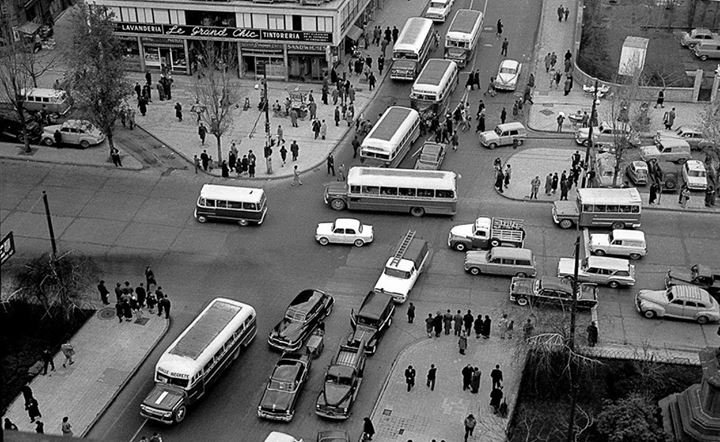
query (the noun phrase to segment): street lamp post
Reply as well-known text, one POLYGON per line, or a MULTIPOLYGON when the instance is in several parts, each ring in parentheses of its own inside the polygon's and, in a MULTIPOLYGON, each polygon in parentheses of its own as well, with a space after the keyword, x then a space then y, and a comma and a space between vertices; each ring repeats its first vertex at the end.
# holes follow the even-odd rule
POLYGON ((588 135, 588 141, 585 154, 585 158, 583 166, 585 170, 582 181, 582 187, 584 188, 589 185, 588 175, 590 170, 589 168, 590 154, 593 147, 593 132, 595 120, 594 119, 598 98, 598 80, 595 80, 594 84, 593 95, 593 100, 591 110, 591 114, 589 120, 590 121, 588 135))

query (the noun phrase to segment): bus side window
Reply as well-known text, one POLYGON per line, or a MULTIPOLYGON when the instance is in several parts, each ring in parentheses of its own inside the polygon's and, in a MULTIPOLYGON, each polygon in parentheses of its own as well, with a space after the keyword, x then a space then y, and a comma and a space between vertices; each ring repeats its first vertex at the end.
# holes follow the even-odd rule
POLYGON ((380 187, 378 186, 362 186, 362 192, 363 194, 374 195, 378 195, 379 193, 380 187))
POLYGON ((241 202, 232 201, 228 201, 227 204, 227 208, 234 209, 242 209, 243 203, 241 202))
POLYGON ((598 204, 594 206, 594 212, 603 213, 607 211, 607 209, 606 205, 602 205, 598 204))
POLYGON ((350 188, 350 193, 354 193, 358 194, 361 193, 361 189, 360 186, 356 185, 351 185, 350 188))
POLYGON ((640 206, 631 206, 631 212, 634 213, 639 213, 640 211, 640 206))
POLYGON ((227 201, 216 200, 216 207, 219 208, 227 208, 227 201))
POLYGON ((595 211, 594 210, 593 205, 589 204, 584 204, 582 207, 582 211, 587 213, 595 211))
POLYGON ((427 197, 431 198, 434 197, 434 190, 432 189, 417 189, 417 196, 420 197, 427 197))
POLYGON ((412 188, 399 188, 399 194, 403 196, 408 196, 412 197, 416 196, 416 189, 412 188))
POLYGON ((380 194, 385 195, 397 195, 398 190, 394 187, 381 187, 380 190, 380 194))
POLYGON ((454 192, 451 190, 436 190, 436 195, 434 195, 438 198, 443 198, 452 199, 454 196, 454 192))

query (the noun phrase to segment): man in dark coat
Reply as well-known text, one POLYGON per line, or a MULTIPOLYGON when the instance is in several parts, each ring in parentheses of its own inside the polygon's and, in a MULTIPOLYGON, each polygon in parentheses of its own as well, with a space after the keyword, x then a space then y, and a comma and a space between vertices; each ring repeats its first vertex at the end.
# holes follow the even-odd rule
POLYGON ((98 285, 97 287, 102 301, 104 305, 108 305, 109 303, 108 297, 109 293, 109 292, 105 285, 105 281, 101 280, 98 285))
POLYGON ((474 367, 471 377, 471 392, 475 394, 479 392, 481 376, 481 372, 478 367, 474 367))
POLYGON ((170 311, 171 303, 168 296, 164 296, 159 302, 159 305, 162 305, 165 312, 165 319, 169 319, 170 315, 170 311))
POLYGON ((453 316, 449 308, 446 313, 443 316, 443 323, 444 327, 445 335, 449 335, 451 330, 453 316))
POLYGON ((499 407, 503 396, 502 387, 498 388, 494 388, 491 393, 490 397, 491 397, 490 405, 492 406, 495 414, 497 414, 498 410, 499 407))
POLYGON ((367 440, 372 440, 373 435, 375 434, 375 430, 373 425, 372 422, 369 417, 365 417, 364 419, 363 428, 363 432, 366 437, 367 440))
POLYGON ((487 314, 484 321, 483 322, 482 330, 482 334, 485 339, 487 339, 490 337, 491 327, 491 318, 487 314))
POLYGON ((137 297, 137 301, 140 308, 144 308, 147 293, 144 287, 144 283, 140 283, 138 287, 135 290, 135 292, 137 297))
POLYGON ((457 310, 457 312, 453 317, 454 335, 456 336, 460 336, 463 326, 463 317, 460 310, 457 310))
POLYGON ((407 386, 407 391, 409 392, 414 387, 415 381, 416 372, 412 365, 409 365, 405 371, 404 373, 407 386))
POLYGON ((501 388, 503 379, 503 374, 501 370, 499 365, 495 365, 497 366, 491 371, 490 376, 492 380, 492 388, 501 388))
POLYGON ((483 332, 483 325, 484 323, 482 319, 482 315, 478 314, 477 317, 474 321, 474 330, 476 335, 476 339, 480 337, 483 332))
POLYGON ((438 312, 435 317, 434 320, 434 324, 435 336, 438 337, 441 335, 443 324, 443 316, 441 312, 438 312))
POLYGON ((470 388, 470 386, 473 369, 469 364, 463 368, 461 372, 462 373, 463 383, 463 391, 464 391, 470 388))
POLYGON ((463 322, 466 335, 470 335, 471 330, 473 322, 473 316, 470 309, 463 317, 463 322))

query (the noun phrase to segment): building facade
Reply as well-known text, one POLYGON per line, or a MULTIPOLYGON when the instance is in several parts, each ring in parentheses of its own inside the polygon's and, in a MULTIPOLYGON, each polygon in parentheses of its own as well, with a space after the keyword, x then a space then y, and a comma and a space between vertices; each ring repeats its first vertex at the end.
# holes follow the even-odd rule
POLYGON ((345 53, 350 51, 362 32, 359 27, 369 19, 374 9, 374 0, 291 0, 285 1, 263 0, 152 0, 148 1, 130 0, 94 0, 93 4, 106 7, 112 12, 116 23, 115 32, 122 40, 129 69, 139 71, 163 69, 176 74, 192 74, 203 61, 203 53, 208 41, 221 42, 232 50, 238 61, 238 76, 256 78, 266 75, 268 79, 291 81, 320 81, 333 63, 343 59, 345 53))

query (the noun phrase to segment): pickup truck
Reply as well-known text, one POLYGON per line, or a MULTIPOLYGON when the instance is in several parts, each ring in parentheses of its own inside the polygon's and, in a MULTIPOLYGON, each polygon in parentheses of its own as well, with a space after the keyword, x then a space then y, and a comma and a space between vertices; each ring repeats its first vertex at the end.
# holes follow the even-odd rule
POLYGON ((383 272, 374 286, 374 291, 388 294, 392 296, 396 302, 401 303, 405 302, 409 294, 420 274, 424 271, 430 260, 431 250, 429 242, 419 238, 415 238, 415 231, 408 231, 399 244, 393 256, 388 259, 384 268, 383 272))
POLYGON ((705 290, 716 299, 720 299, 720 269, 713 269, 705 265, 700 264, 696 264, 690 267, 689 271, 685 270, 669 270, 666 275, 665 279, 666 287, 681 284, 688 284, 695 285, 705 290))
POLYGON ((365 297, 358 312, 353 309, 351 312, 351 325, 353 330, 350 334, 347 341, 348 345, 354 346, 358 346, 361 342, 365 342, 365 351, 369 356, 376 352, 378 343, 385 331, 392 324, 392 320, 395 310, 394 300, 391 295, 379 292, 371 291, 365 297))
POLYGON ((318 397, 316 403, 315 413, 322 417, 337 420, 344 420, 350 417, 352 406, 357 396, 362 381, 366 358, 364 348, 365 344, 362 340, 357 347, 341 345, 336 355, 327 369, 325 375, 323 388, 318 397))
POLYGON ((497 218, 480 217, 475 220, 474 224, 466 224, 453 227, 449 233, 447 243, 449 247, 459 251, 465 251, 469 249, 487 249, 498 246, 519 247, 523 247, 525 237, 524 220, 507 218, 497 218))

